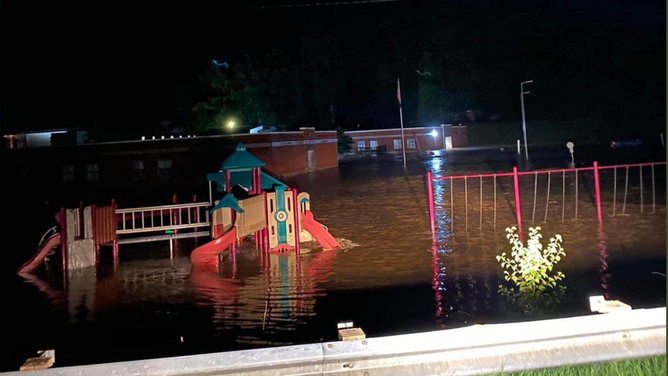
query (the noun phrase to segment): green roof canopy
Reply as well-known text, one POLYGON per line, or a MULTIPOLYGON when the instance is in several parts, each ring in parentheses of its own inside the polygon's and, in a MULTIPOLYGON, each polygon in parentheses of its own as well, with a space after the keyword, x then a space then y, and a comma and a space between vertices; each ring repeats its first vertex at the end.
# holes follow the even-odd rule
MULTIPOLYGON (((252 188, 251 174, 247 172, 231 172, 231 187, 238 184, 250 189, 252 188)), ((282 187, 287 188, 287 185, 267 174, 261 171, 261 190, 273 190, 277 187, 282 187)), ((216 182, 218 192, 222 192, 225 191, 225 176, 222 172, 215 173, 207 173, 207 180, 216 182)))
POLYGON ((236 171, 240 171, 249 170, 253 168, 260 168, 265 166, 265 163, 250 153, 246 151, 245 145, 239 143, 236 147, 236 151, 229 156, 221 165, 221 169, 225 170, 236 171))
POLYGON ((238 199, 237 199, 231 194, 226 194, 211 210, 212 214, 215 210, 222 208, 231 208, 235 210, 236 212, 240 213, 244 213, 244 210, 240 208, 238 199))

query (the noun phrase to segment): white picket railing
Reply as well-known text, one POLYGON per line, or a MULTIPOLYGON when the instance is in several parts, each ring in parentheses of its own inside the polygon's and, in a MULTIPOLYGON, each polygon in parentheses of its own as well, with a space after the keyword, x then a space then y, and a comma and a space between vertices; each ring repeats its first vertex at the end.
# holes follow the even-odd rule
POLYGON ((119 221, 116 233, 120 235, 142 233, 157 231, 196 228, 210 226, 209 202, 198 202, 200 203, 178 204, 148 207, 117 209, 116 214, 119 221))

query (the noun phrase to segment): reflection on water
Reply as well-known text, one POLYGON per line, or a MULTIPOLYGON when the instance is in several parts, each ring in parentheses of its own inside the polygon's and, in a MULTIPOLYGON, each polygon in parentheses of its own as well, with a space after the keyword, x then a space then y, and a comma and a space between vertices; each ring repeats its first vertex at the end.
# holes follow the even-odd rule
MULTIPOLYGON (((360 160, 342 163, 340 168, 289 178, 287 183, 311 194, 312 207, 317 220, 327 224, 333 236, 347 238, 360 245, 350 250, 322 251, 316 245, 298 258, 293 254, 272 255, 266 261, 250 246, 241 246, 235 268, 227 258, 220 270, 192 269, 187 255, 196 246, 192 240, 177 241, 171 261, 167 242, 121 246, 118 266, 103 262, 97 275, 86 272, 71 276, 66 294, 62 294, 58 281, 44 276, 42 284, 33 282, 57 306, 64 298, 74 326, 101 320, 106 323, 116 320, 119 309, 130 328, 140 328, 147 316, 159 324, 158 309, 169 317, 169 324, 203 341, 220 344, 209 349, 222 350, 232 348, 231 342, 252 346, 309 342, 324 338, 335 339, 336 320, 351 320, 361 324, 369 337, 392 333, 455 327, 480 322, 496 322, 524 319, 505 312, 497 291, 503 273, 494 256, 508 249, 504 228, 514 224, 512 182, 499 180, 495 191, 488 185, 481 188, 477 179, 467 181, 469 191, 464 191, 464 181, 456 182, 454 192, 446 180, 434 185, 438 233, 433 240, 429 228, 424 171, 430 168, 436 177, 461 173, 505 172, 516 163, 514 155, 446 153, 439 157, 410 160, 405 171, 400 159, 360 160)), ((602 227, 597 224, 595 211, 583 188, 578 220, 567 218, 561 223, 561 180, 555 181, 551 197, 546 203, 544 183, 535 217, 545 233, 562 235, 567 256, 559 265, 568 289, 562 303, 551 312, 554 317, 588 312, 587 295, 604 293, 609 299, 619 299, 637 307, 665 305, 665 283, 656 283, 654 272, 665 273, 665 204, 662 200, 653 214, 606 218, 602 227)), ((560 168, 566 164, 555 158, 531 162, 538 168, 556 164, 560 168)), ((525 200, 522 210, 531 214, 534 202, 525 200)), ((177 340, 168 354, 183 353, 177 340)), ((628 213, 640 213, 634 202, 628 202, 628 213)), ((532 191, 534 180, 522 182, 532 191)), ((572 190, 573 180, 564 183, 572 190)))
POLYGON ((222 330, 231 325, 242 329, 249 333, 237 340, 252 342, 262 335, 256 332, 292 331, 316 314, 314 308, 317 297, 324 295, 325 291, 321 284, 326 282, 332 268, 332 263, 338 251, 327 251, 304 255, 298 258, 294 253, 286 254, 269 254, 268 264, 261 270, 251 264, 259 259, 260 253, 250 249, 243 249, 239 252, 253 253, 238 265, 238 271, 254 271, 255 273, 233 277, 224 271, 232 268, 231 259, 224 262, 220 271, 203 268, 192 268, 191 274, 197 297, 195 304, 199 307, 212 307, 214 311, 212 321, 222 330))
POLYGON ((607 247, 606 243, 607 239, 607 235, 605 234, 604 229, 603 223, 599 223, 597 229, 597 241, 598 239, 597 247, 599 252, 600 260, 600 266, 601 290, 606 300, 610 299, 608 291, 610 275, 608 269, 608 259, 609 255, 607 251, 607 247))

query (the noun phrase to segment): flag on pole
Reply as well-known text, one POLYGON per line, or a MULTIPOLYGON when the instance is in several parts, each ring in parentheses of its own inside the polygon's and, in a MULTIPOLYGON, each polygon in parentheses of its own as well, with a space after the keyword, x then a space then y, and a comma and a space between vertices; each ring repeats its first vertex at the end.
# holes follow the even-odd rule
POLYGON ((400 82, 398 78, 397 83, 398 84, 397 91, 397 98, 400 105, 401 107, 401 99, 400 86, 400 82))

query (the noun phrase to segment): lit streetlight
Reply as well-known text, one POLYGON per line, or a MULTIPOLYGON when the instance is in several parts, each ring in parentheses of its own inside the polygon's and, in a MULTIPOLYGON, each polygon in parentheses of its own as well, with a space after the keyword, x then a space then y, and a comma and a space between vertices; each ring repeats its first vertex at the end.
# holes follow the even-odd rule
POLYGON ((233 121, 229 121, 227 124, 229 129, 233 129, 235 125, 235 122, 233 121))
POLYGON ((527 142, 526 125, 525 117, 524 102, 524 94, 526 94, 530 93, 529 91, 525 92, 523 88, 524 83, 525 84, 532 83, 533 81, 534 80, 531 80, 527 81, 521 82, 521 96, 520 94, 521 99, 522 121, 523 134, 524 138, 524 143, 526 159, 528 159, 528 151, 527 142))

